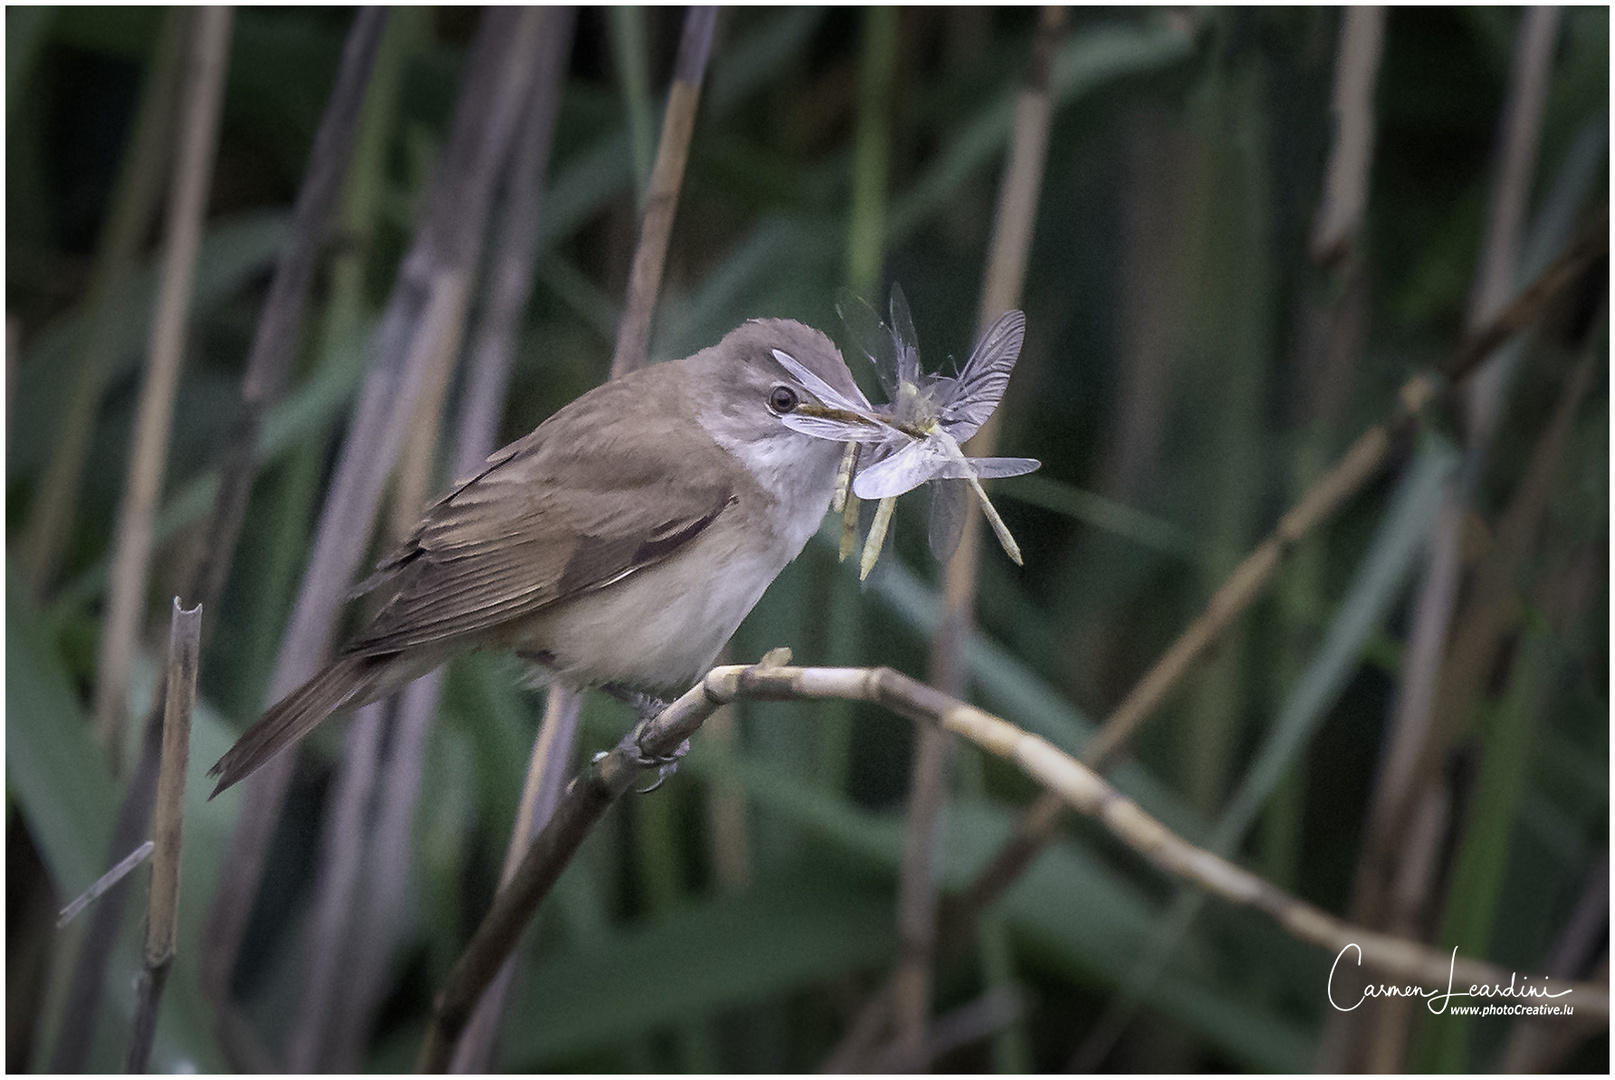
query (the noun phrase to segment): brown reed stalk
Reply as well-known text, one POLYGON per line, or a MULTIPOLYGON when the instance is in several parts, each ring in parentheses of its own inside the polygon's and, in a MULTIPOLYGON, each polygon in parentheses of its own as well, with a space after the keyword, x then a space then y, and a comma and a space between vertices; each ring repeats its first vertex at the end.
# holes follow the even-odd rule
POLYGON ((129 675, 143 617, 152 546, 153 521, 167 457, 174 401, 186 339, 186 323, 215 155, 233 10, 215 7, 194 10, 173 177, 170 191, 161 280, 151 331, 147 372, 141 388, 128 468, 114 542, 106 615, 102 622, 93 713, 97 738, 108 748, 114 776, 120 771, 123 736, 126 725, 129 675))
POLYGON ((1344 8, 1342 17, 1332 104, 1336 127, 1324 185, 1310 241, 1310 254, 1315 263, 1327 267, 1340 264, 1354 249, 1368 201, 1368 185, 1375 141, 1374 100, 1384 35, 1385 8, 1365 5, 1344 8))
POLYGON ((153 863, 143 969, 137 989, 137 1003, 124 1058, 124 1073, 145 1073, 158 1021, 162 993, 177 949, 179 925, 179 897, 185 793, 192 715, 195 703, 202 617, 200 604, 186 611, 175 596, 172 607, 167 670, 163 740, 154 827, 153 863))
POLYGON ((695 122, 701 86, 710 53, 717 19, 717 7, 690 7, 686 16, 661 134, 628 283, 625 305, 610 369, 613 379, 645 363, 652 319, 695 122))

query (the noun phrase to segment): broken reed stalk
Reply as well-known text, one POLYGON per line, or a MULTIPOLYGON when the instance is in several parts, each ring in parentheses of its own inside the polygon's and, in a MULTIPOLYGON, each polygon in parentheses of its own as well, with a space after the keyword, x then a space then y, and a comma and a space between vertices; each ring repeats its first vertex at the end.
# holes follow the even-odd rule
POLYGON ((214 7, 194 9, 159 289, 151 330, 147 372, 142 384, 109 577, 109 595, 101 632, 94 706, 95 733, 108 750, 114 775, 119 771, 132 658, 140 634, 151 557, 153 521, 166 463, 174 403, 186 338, 186 324, 214 161, 233 13, 230 8, 214 7))
POLYGON ((56 926, 59 930, 69 924, 90 904, 116 885, 151 855, 154 847, 153 841, 148 839, 94 882, 91 886, 63 908, 59 914, 56 926))
POLYGON ((641 226, 629 278, 626 300, 611 367, 613 379, 645 363, 653 314, 688 156, 699 100, 700 89, 712 45, 717 16, 717 7, 691 7, 687 12, 641 226))
MULTIPOLYGON (((1277 527, 1233 572, 1200 615, 1167 650, 1084 747, 1083 760, 1101 772, 1116 761, 1138 729, 1222 630, 1262 594, 1290 551, 1315 528, 1329 518, 1383 467, 1423 410, 1436 403, 1451 404, 1455 388, 1495 349, 1520 329, 1533 323, 1609 250, 1607 212, 1486 327, 1462 344, 1445 368, 1447 390, 1436 376, 1420 373, 1401 387, 1389 418, 1363 434, 1280 521, 1277 527)), ((959 909, 963 925, 969 925, 1011 885, 1056 835, 1062 812, 1061 802, 1046 793, 1021 815, 1014 832, 961 895, 959 909)))
MULTIPOLYGON (((922 1055, 930 1025, 932 973, 938 906, 934 864, 936 823, 947 800, 947 770, 952 741, 940 730, 925 728, 918 735, 911 771, 909 805, 898 900, 899 963, 892 974, 896 1055, 915 1061, 922 1055)), ((1033 41, 1028 79, 1017 98, 1008 158, 999 193, 978 314, 978 337, 1006 312, 1020 306, 1043 175, 1052 113, 1049 69, 1067 17, 1064 7, 1044 6, 1033 41)), ((929 667, 931 681, 947 693, 964 697, 967 679, 962 650, 972 630, 982 527, 981 510, 971 501, 959 547, 946 569, 944 617, 931 644, 929 667)), ((967 445, 973 456, 992 456, 1003 414, 999 409, 967 445)))
POLYGON ((137 1003, 124 1060, 125 1073, 145 1073, 157 1025, 162 992, 176 951, 179 926, 179 898, 186 774, 189 758, 191 720, 195 702, 202 615, 201 605, 185 610, 176 595, 172 605, 162 750, 155 814, 153 863, 143 969, 137 992, 137 1003))
MULTIPOLYGON (((655 765, 640 763, 672 752, 718 708, 736 700, 848 700, 874 703, 914 722, 943 729, 1006 761, 1161 870, 1229 902, 1265 912, 1296 939, 1337 952, 1355 946, 1360 949, 1362 966, 1394 980, 1446 987, 1450 971, 1455 986, 1508 984, 1507 972, 1484 962, 1450 957, 1428 946, 1353 926, 1283 892, 1252 873, 1184 840, 1090 769, 1042 738, 890 668, 803 668, 783 666, 789 650, 776 650, 757 665, 716 667, 647 726, 636 745, 633 731, 576 778, 508 884, 502 888, 439 993, 417 1064, 419 1071, 442 1071, 476 1001, 514 946, 557 878, 608 807, 655 765)), ((1608 988, 1572 982, 1576 1007, 1590 1016, 1608 1018, 1608 988)))

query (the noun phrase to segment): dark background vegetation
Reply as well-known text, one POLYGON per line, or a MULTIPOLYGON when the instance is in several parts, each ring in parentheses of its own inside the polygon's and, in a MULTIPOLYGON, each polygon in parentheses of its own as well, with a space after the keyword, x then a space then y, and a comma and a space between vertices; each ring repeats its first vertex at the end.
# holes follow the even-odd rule
MULTIPOLYGON (((987 708, 1075 749, 1324 465, 1386 413, 1401 382, 1452 352, 1464 329, 1519 20, 1515 8, 1391 10, 1376 100, 1376 149, 1360 258, 1363 330, 1327 411, 1309 396, 1310 314, 1338 301, 1345 272, 1310 263, 1306 245, 1328 155, 1339 10, 1072 11, 1062 50, 1126 39, 1147 55, 1064 97, 1056 110, 1024 297, 1027 342, 1008 395, 1001 452, 1040 457, 1040 473, 996 485, 995 500, 1026 554, 1018 569, 989 544, 981 568, 973 692, 987 708)), ((620 803, 586 844, 527 938, 498 1063, 509 1070, 814 1070, 889 967, 911 728, 874 708, 747 704, 728 743, 708 733, 664 791, 620 803)), ((77 513, 53 578, 24 589, 13 554, 55 440, 74 363, 62 335, 84 319, 87 279, 162 14, 155 8, 7 9, 7 1067, 40 1068, 47 1059, 76 940, 49 916, 103 870, 118 781, 86 733, 105 574, 145 343, 144 319, 130 318, 97 414, 77 513), (48 791, 18 785, 17 769, 66 762, 48 791)), ((1452 812, 1415 935, 1521 972, 1542 972, 1585 896, 1608 878, 1608 347, 1597 329, 1593 389, 1575 414, 1546 510, 1512 582, 1525 602, 1442 769, 1452 812)), ((1418 563, 1388 570, 1365 559, 1415 461, 1462 438, 1437 416, 1388 473, 1351 500, 1145 728, 1117 782, 1191 839, 1204 839, 1281 720, 1307 733, 1235 854, 1311 903, 1345 914, 1419 580, 1418 563), (1296 707, 1348 595, 1388 572, 1388 612, 1348 650, 1339 693, 1308 713, 1296 707)), ((793 316, 839 336, 864 13, 842 10, 726 9, 708 73, 651 347, 653 359, 685 355, 751 316, 793 316)), ((328 354, 321 326, 380 313, 446 129, 478 9, 398 10, 383 50, 398 72, 396 97, 364 122, 384 126, 372 217, 333 246, 364 256, 361 310, 331 312, 332 283, 319 276, 287 400, 304 402, 260 476, 203 668, 191 784, 258 712, 357 379, 311 381, 328 354)), ((238 10, 222 125, 133 711, 145 710, 172 589, 201 540, 178 497, 219 459, 255 321, 351 17, 351 9, 238 10)), ((904 8, 889 95, 888 243, 872 302, 903 284, 929 366, 969 354, 1004 134, 959 170, 940 169, 1023 77, 1035 10, 904 8)), ((581 10, 549 173, 540 259, 501 433, 511 440, 606 376, 636 231, 631 109, 648 106, 658 127, 683 9, 644 10, 649 100, 625 91, 607 14, 581 10)), ((1023 995, 1019 1019, 941 1060, 948 1069, 1060 1069, 1165 931, 1174 887, 1086 824, 1075 823, 986 921, 970 959, 939 971, 939 1013, 1007 983, 1023 995)), ((408 1068, 437 986, 493 894, 542 701, 508 657, 455 662, 430 740, 405 917, 362 1066, 408 1068)), ((1211 902, 1194 922, 1104 1066, 1115 1070, 1308 1069, 1330 1018, 1323 987, 1332 957, 1289 940, 1263 917, 1211 902)), ((939 572, 926 549, 922 499, 898 509, 894 545, 865 589, 824 537, 779 578, 732 644, 740 661, 784 643, 802 663, 886 664, 922 676, 939 572)), ((299 984, 316 846, 343 723, 306 743, 237 974, 236 993, 271 1054, 285 1043, 299 984)), ((1590 151, 1594 165, 1572 210, 1591 215, 1607 192, 1608 10, 1568 8, 1559 29, 1527 223, 1590 151)), ((1467 517, 1465 555, 1478 559, 1516 491, 1586 332, 1588 313, 1569 311, 1528 342, 1467 517)), ((226 798, 190 810, 181 949, 153 1064, 223 1067, 198 990, 186 978, 237 804, 226 798)), ((960 750, 942 844, 944 885, 964 883, 1036 792, 1017 772, 960 750)), ((1511 1024, 1425 1017, 1414 1025, 1404 1067, 1484 1071, 1502 1059, 1511 1024)), ((127 1021, 141 901, 109 977, 91 1065, 113 1068, 127 1021)), ((590 695, 579 752, 605 748, 630 722, 621 705, 590 695)), ((1603 1071, 1608 1038, 1600 1032, 1555 1064, 1603 1071)), ((1607 930, 1593 931, 1591 960, 1607 962, 1607 930)))

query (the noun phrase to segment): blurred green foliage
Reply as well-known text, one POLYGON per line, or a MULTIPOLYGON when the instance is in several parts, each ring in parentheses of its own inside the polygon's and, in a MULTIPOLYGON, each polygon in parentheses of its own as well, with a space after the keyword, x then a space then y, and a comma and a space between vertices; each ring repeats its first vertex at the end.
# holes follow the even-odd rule
MULTIPOLYGON (((1397 385, 1454 346, 1474 270, 1518 16, 1514 8, 1392 10, 1376 99, 1376 151, 1361 255, 1370 288, 1365 340, 1334 423, 1306 425, 1303 313, 1342 287, 1304 254, 1329 144, 1338 10, 1073 11, 1052 79, 1057 106, 1025 293, 1027 343, 1007 398, 1000 452, 1041 457, 1042 472, 997 486, 997 502, 1026 555, 1018 569, 987 545, 970 666, 981 703, 1073 752, 1298 493, 1296 461, 1325 464, 1388 409, 1397 385)), ((702 741, 663 792, 615 807, 560 883, 526 942, 498 1062, 508 1070, 814 1070, 895 955, 894 909, 910 729, 878 709, 747 704, 733 742, 702 741), (721 883, 708 804, 716 791, 741 797, 751 880, 721 883)), ((1144 730, 1116 783, 1192 840, 1215 841, 1315 904, 1345 911, 1406 624, 1408 560, 1375 579, 1374 536, 1428 528, 1391 477, 1373 484, 1306 545, 1303 583, 1259 604, 1144 730), (1259 758, 1265 771, 1232 833, 1215 829, 1259 758), (1245 827, 1264 804, 1270 812, 1258 844, 1245 827)), ((1608 840, 1608 384, 1601 350, 1595 391, 1575 419, 1558 486, 1520 584, 1532 612, 1454 756, 1453 932, 1464 954, 1540 971, 1608 840)), ((857 9, 758 9, 724 11, 676 222, 651 354, 683 356, 751 316, 792 316, 839 336, 833 297, 847 274, 865 21, 857 9)), ((358 264, 357 290, 320 278, 294 380, 263 433, 264 465, 204 672, 192 770, 203 770, 257 712, 364 356, 363 340, 390 288, 461 81, 475 10, 399 12, 396 96, 376 127, 379 150, 333 252, 358 264)), ((84 287, 161 15, 153 8, 7 8, 7 531, 13 545, 38 497, 86 322, 84 287)), ((8 1066, 38 1069, 47 1058, 73 937, 57 935, 48 964, 29 968, 19 938, 56 932, 21 918, 33 889, 67 900, 99 874, 118 788, 84 721, 102 593, 159 253, 152 249, 117 304, 119 339, 61 572, 34 609, 7 563, 8 991, 41 999, 30 1028, 8 1031, 8 1066)), ((344 9, 238 11, 220 146, 161 518, 149 645, 198 536, 257 313, 352 13, 344 9)), ((877 236, 854 236, 884 267, 872 301, 902 282, 931 368, 969 353, 999 169, 1036 13, 1017 9, 902 9, 881 97, 888 141, 877 236)), ((606 375, 636 228, 636 198, 679 33, 679 9, 581 13, 543 207, 541 255, 501 435, 514 439, 606 375)), ((436 990, 494 891, 541 703, 511 659, 478 655, 453 665, 431 740, 407 921, 366 1067, 408 1068, 436 990)), ((941 1067, 1059 1069, 1162 939, 1174 890, 1134 856, 1077 822, 1002 901, 1006 945, 939 972, 938 1011, 968 1002, 1008 972, 1026 1007, 1012 1034, 954 1052, 941 1067)), ((1326 1016, 1327 956, 1291 941, 1263 918, 1211 902, 1142 991, 1145 1012, 1106 1062, 1113 1069, 1308 1069, 1326 1016)), ((938 582, 918 500, 898 508, 895 545, 866 589, 834 558, 835 523, 778 580, 733 641, 742 661, 784 643, 801 663, 884 664, 922 674, 938 582)), ((307 744, 242 958, 236 990, 271 1050, 284 1041, 336 731, 307 744)), ((1606 191, 1608 80, 1608 9, 1571 8, 1560 28, 1532 207, 1589 151, 1578 207, 1606 191)), ((195 979, 197 941, 236 803, 201 801, 198 771, 187 826, 183 944, 154 1065, 222 1066, 195 979)), ((968 882, 1034 794, 1023 776, 966 748, 942 836, 944 886, 968 882)), ((1514 491, 1568 366, 1561 336, 1530 344, 1478 498, 1489 528, 1514 491)), ((93 1064, 112 1068, 130 1009, 137 917, 112 968, 93 1064)), ((1443 1068, 1492 1068, 1509 1028, 1485 1020, 1445 1049, 1443 1068)), ((630 721, 614 701, 587 697, 581 752, 606 746, 630 721)), ((1600 1066, 1608 1042, 1593 1040, 1572 1063, 1600 1066)))

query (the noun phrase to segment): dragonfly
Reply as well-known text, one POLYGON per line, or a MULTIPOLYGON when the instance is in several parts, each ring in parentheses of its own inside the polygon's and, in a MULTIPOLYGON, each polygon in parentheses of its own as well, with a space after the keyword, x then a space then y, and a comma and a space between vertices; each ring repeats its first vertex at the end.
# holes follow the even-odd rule
POLYGON ((782 352, 774 356, 829 408, 816 415, 790 414, 784 421, 799 432, 848 443, 838 501, 847 512, 848 532, 844 534, 842 557, 850 553, 858 499, 880 500, 861 561, 860 577, 865 579, 880 555, 897 496, 926 483, 930 496, 929 540, 934 557, 946 563, 961 539, 970 492, 974 492, 1003 549, 1017 565, 1022 563, 1020 549, 988 497, 980 481, 1029 473, 1041 465, 1035 458, 966 457, 961 446, 987 421, 1001 400, 1024 340, 1024 313, 1010 310, 986 331, 961 371, 954 376, 923 371, 911 314, 901 288, 894 285, 890 301, 891 325, 886 326, 866 303, 847 292, 836 305, 856 349, 872 362, 888 402, 874 407, 859 391, 854 397, 834 390, 782 352))

